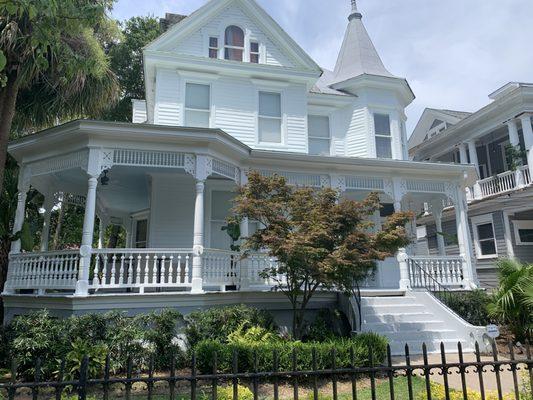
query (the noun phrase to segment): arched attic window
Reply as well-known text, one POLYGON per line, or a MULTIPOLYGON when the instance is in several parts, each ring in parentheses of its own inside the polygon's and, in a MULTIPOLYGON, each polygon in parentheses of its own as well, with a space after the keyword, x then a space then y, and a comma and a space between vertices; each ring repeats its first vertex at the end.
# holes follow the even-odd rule
POLYGON ((225 35, 225 59, 235 61, 243 61, 244 49, 244 31, 237 26, 231 25, 226 28, 225 35))

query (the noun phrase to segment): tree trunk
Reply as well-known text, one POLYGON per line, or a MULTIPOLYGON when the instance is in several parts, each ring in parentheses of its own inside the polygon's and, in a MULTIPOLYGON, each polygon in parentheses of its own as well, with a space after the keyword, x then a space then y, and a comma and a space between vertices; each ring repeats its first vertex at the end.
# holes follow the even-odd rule
POLYGON ((19 84, 16 71, 7 74, 8 78, 6 86, 0 90, 0 193, 2 192, 5 167, 7 156, 7 148, 11 129, 16 107, 16 100, 19 88, 19 84))
MULTIPOLYGON (((10 241, 5 239, 0 241, 0 293, 3 292, 4 286, 7 279, 7 274, 9 258, 10 241)), ((0 325, 2 325, 4 318, 4 310, 3 301, 0 295, 0 325)))

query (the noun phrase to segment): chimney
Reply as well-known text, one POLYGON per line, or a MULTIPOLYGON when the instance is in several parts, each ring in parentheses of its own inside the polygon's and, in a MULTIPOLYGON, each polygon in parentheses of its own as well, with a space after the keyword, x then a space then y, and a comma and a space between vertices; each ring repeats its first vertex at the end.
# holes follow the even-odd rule
POLYGON ((160 27, 162 32, 164 33, 174 25, 180 22, 188 16, 179 14, 171 13, 166 13, 164 18, 160 18, 160 27))

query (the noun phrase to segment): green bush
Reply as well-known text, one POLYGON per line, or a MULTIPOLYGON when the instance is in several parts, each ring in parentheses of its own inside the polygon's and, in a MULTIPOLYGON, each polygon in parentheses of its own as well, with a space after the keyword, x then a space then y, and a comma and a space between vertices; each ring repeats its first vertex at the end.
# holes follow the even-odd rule
POLYGON ((214 358, 216 352, 218 371, 224 373, 232 372, 232 363, 234 351, 237 355, 239 372, 253 372, 256 360, 259 371, 270 371, 274 368, 273 355, 277 353, 279 370, 289 371, 293 369, 293 352, 296 351, 297 357, 297 369, 302 370, 308 370, 313 368, 313 348, 316 353, 316 368, 321 369, 327 369, 332 367, 334 348, 336 356, 335 360, 337 368, 349 367, 351 363, 351 349, 353 349, 355 366, 366 366, 370 364, 370 351, 372 350, 374 362, 381 363, 386 356, 387 339, 379 335, 371 333, 364 333, 349 339, 339 339, 322 343, 282 342, 284 341, 249 344, 237 343, 227 344, 212 340, 206 340, 198 343, 195 349, 197 357, 198 367, 201 372, 206 374, 213 372, 214 358))
POLYGON ((315 342, 321 342, 329 340, 333 340, 340 337, 345 337, 349 336, 350 330, 346 328, 347 321, 345 321, 345 316, 340 310, 336 309, 332 310, 328 309, 322 309, 318 314, 315 320, 308 328, 307 333, 304 337, 304 341, 315 342))
MULTIPOLYGON (((233 386, 226 386, 217 389, 217 400, 234 400, 233 393, 233 386)), ((254 397, 252 391, 247 387, 240 385, 238 387, 238 395, 237 400, 253 400, 254 397)), ((200 398, 203 400, 211 400, 211 396, 204 395, 200 398)))
POLYGON ((442 299, 449 308, 450 308, 470 324, 478 326, 487 326, 491 321, 488 312, 488 305, 490 302, 490 297, 484 290, 475 290, 467 292, 459 292, 442 299))
POLYGON ((144 369, 148 366, 149 358, 154 358, 156 368, 168 368, 173 354, 176 356, 177 366, 182 367, 185 360, 184 352, 178 347, 175 339, 179 332, 180 324, 183 320, 181 314, 175 311, 167 310, 160 312, 129 318, 123 314, 116 312, 103 315, 92 314, 61 319, 54 318, 46 311, 40 311, 15 318, 7 329, 7 347, 17 360, 19 374, 30 377, 34 374, 35 360, 40 357, 42 377, 51 377, 59 371, 62 359, 67 361, 65 373, 69 376, 77 376, 84 355, 88 355, 91 360, 89 367, 91 375, 100 374, 105 364, 106 355, 110 354, 112 372, 124 371, 127 365, 127 361, 130 357, 137 368, 144 369))
POLYGON ((229 335, 234 332, 244 323, 250 326, 257 326, 271 331, 275 331, 275 325, 271 313, 242 305, 228 307, 218 308, 214 308, 204 311, 193 312, 185 318, 187 325, 185 332, 188 342, 191 347, 195 347, 201 341, 210 339, 225 343, 229 335))

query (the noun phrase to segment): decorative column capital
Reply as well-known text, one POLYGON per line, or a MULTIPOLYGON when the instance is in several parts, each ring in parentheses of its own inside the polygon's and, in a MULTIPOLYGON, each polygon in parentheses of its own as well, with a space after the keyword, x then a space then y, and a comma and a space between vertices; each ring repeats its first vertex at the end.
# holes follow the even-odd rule
POLYGON ((205 181, 213 172, 212 158, 208 156, 204 155, 196 155, 196 165, 195 178, 199 181, 205 181))

